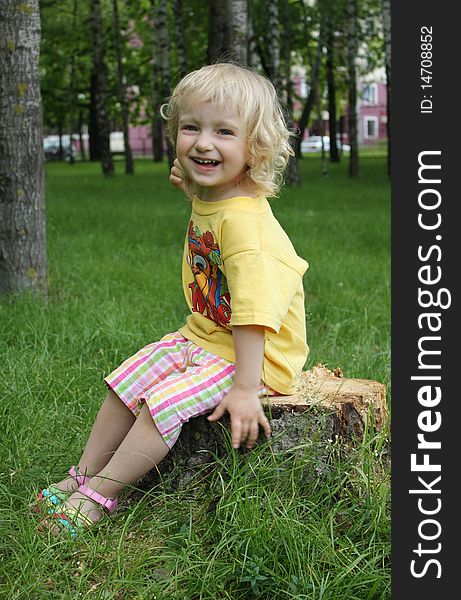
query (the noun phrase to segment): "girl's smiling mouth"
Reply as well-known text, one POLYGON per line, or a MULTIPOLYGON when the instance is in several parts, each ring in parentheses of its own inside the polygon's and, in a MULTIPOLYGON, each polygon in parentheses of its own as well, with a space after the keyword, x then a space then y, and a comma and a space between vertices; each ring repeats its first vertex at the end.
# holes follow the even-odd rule
POLYGON ((212 170, 214 169, 221 164, 221 161, 213 159, 204 159, 196 157, 191 157, 192 162, 201 170, 212 170))

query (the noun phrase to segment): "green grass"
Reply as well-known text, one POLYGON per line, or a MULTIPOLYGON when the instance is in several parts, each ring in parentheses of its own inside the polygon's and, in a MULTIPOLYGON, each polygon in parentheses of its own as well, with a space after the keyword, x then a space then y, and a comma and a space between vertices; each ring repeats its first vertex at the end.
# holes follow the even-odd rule
MULTIPOLYGON (((47 306, 28 296, 0 302, 1 402, 0 543, 0 596, 9 598, 198 599, 360 600, 389 598, 389 476, 386 433, 366 435, 360 446, 346 450, 315 439, 296 456, 272 454, 265 445, 243 455, 231 453, 200 485, 194 480, 181 491, 170 493, 167 484, 128 502, 125 509, 75 542, 38 535, 28 506, 39 487, 59 479, 78 458, 105 392, 102 377, 140 347, 181 325, 187 313, 180 280, 181 253, 189 206, 178 192, 169 187, 166 166, 139 160, 134 177, 124 176, 121 162, 116 163, 117 177, 107 181, 100 176, 98 164, 47 165, 47 229, 49 253, 50 300, 47 306), (317 457, 326 453, 329 459, 320 465, 317 457)), ((345 376, 377 379, 389 386, 390 257, 389 242, 390 194, 383 156, 363 156, 360 178, 350 181, 345 164, 329 166, 329 177, 322 177, 320 157, 308 156, 302 162, 303 186, 285 190, 272 207, 300 254, 311 263, 305 279, 310 355, 306 368, 318 363, 341 368, 345 376)))

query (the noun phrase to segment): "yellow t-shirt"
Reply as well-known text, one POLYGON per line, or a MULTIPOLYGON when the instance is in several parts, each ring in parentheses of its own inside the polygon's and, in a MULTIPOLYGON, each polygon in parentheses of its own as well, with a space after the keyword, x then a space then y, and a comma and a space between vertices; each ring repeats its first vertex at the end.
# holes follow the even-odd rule
POLYGON ((214 202, 205 202, 194 198, 192 204, 192 212, 185 241, 182 274, 184 293, 191 311, 186 324, 180 330, 183 336, 203 348, 231 362, 236 362, 232 334, 233 325, 260 325, 266 328, 262 381, 283 395, 291 393, 305 363, 308 352, 302 277, 308 267, 308 263, 297 255, 290 240, 274 216, 266 198, 236 197, 214 202))

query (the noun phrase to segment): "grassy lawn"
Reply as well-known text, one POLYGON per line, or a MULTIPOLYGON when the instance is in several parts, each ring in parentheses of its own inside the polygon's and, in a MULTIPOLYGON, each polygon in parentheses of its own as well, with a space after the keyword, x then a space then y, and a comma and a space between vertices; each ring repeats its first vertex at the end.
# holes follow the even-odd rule
MULTIPOLYGON (((316 457, 325 452, 325 443, 314 439, 299 457, 275 456, 262 445, 251 453, 231 454, 201 486, 194 482, 175 494, 159 488, 143 495, 133 493, 122 510, 76 542, 37 535, 29 507, 39 488, 62 478, 69 466, 77 461, 105 391, 102 377, 138 348, 181 326, 187 313, 180 280, 181 254, 190 207, 181 194, 168 185, 166 166, 139 159, 134 177, 124 176, 122 162, 116 162, 117 177, 105 181, 96 164, 47 165, 47 227, 51 299, 46 306, 29 297, 0 302, 2 420, 0 490, 0 596, 13 599, 73 598, 134 599, 218 599, 367 600, 390 598, 390 549, 389 476, 386 434, 368 435, 355 450, 343 452, 334 441, 327 450, 330 460, 319 469, 316 457)), ((318 363, 341 368, 345 376, 376 379, 390 385, 390 187, 385 172, 385 159, 375 153, 362 157, 360 178, 353 182, 347 176, 347 164, 329 165, 329 177, 322 177, 320 157, 313 155, 302 159, 303 187, 285 189, 272 208, 299 252, 311 265, 305 277, 308 340, 311 350, 306 369, 318 363)))

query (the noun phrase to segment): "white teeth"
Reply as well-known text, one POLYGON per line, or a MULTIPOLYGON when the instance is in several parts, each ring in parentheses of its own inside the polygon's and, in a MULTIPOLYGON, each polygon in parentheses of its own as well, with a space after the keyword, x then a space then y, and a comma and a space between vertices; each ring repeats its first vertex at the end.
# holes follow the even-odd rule
POLYGON ((217 164, 220 162, 215 160, 209 159, 204 159, 194 158, 193 160, 198 163, 201 164, 217 164))

